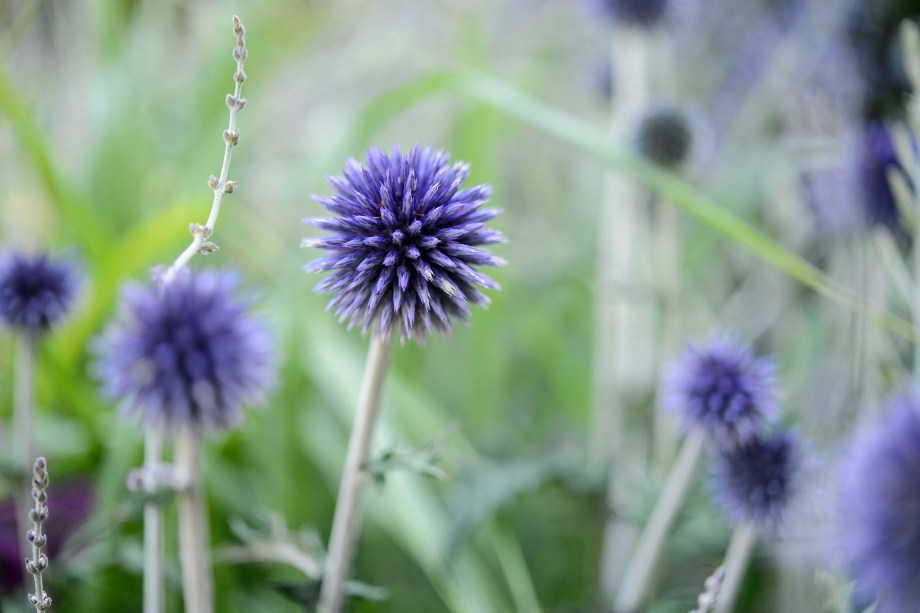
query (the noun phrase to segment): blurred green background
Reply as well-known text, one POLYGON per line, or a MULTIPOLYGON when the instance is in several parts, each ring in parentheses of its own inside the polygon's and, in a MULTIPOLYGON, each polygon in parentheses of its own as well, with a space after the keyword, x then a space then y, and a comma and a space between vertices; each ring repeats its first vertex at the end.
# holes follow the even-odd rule
MULTIPOLYGON (((299 220, 323 213, 309 196, 330 192, 324 178, 372 146, 430 144, 472 164, 471 181, 494 186, 492 204, 506 211, 494 224, 510 239, 494 251, 510 263, 492 274, 502 286, 488 309, 475 311, 469 327, 396 349, 376 450, 405 449, 442 442, 443 483, 406 470, 389 473, 384 487, 369 489, 355 576, 390 591, 388 600, 355 604, 357 611, 533 611, 603 611, 598 572, 605 508, 605 476, 582 468, 592 400, 592 348, 596 342, 593 316, 596 229, 605 168, 595 155, 464 91, 451 76, 470 68, 496 77, 576 116, 597 140, 606 135, 607 103, 597 82, 604 69, 609 31, 581 3, 543 0, 321 1, 5 0, 0 3, 0 233, 4 247, 42 248, 80 258, 85 275, 79 306, 71 320, 41 347, 38 382, 39 450, 50 459, 52 523, 55 485, 75 478, 92 480, 96 500, 93 518, 67 553, 52 561, 49 591, 59 611, 132 611, 140 609, 140 509, 124 489, 125 476, 142 459, 139 428, 101 398, 89 370, 91 341, 112 317, 123 281, 146 278, 151 266, 170 262, 188 244, 187 224, 206 220, 210 199, 206 179, 219 170, 233 70, 231 15, 240 14, 247 29, 248 75, 230 177, 241 186, 226 201, 214 235, 221 251, 193 260, 192 267, 239 268, 276 333, 283 361, 281 382, 266 408, 251 412, 241 430, 209 439, 205 465, 219 612, 304 610, 291 595, 308 582, 297 570, 283 563, 228 563, 220 557, 241 541, 230 525, 242 521, 267 538, 266 513, 277 513, 292 532, 315 530, 326 539, 368 339, 341 327, 310 288, 320 279, 300 269, 317 254, 297 249, 302 236, 316 236, 299 220)), ((699 120, 697 157, 688 179, 723 209, 755 225, 789 249, 821 265, 842 285, 876 268, 876 242, 895 250, 889 237, 856 236, 835 243, 817 240, 797 185, 811 150, 793 147, 782 101, 792 78, 807 79, 809 45, 838 26, 832 18, 824 33, 793 26, 776 38, 765 60, 739 61, 743 43, 766 19, 772 3, 730 3, 664 35, 675 69, 659 97, 683 101, 699 120), (729 103, 722 100, 733 73, 754 72, 729 103)), ((877 337, 873 398, 904 379, 908 344, 805 288, 712 228, 684 215, 679 218, 680 336, 695 339, 728 329, 780 359, 784 413, 830 455, 853 418, 864 355, 850 351, 867 333, 877 337)), ((813 571, 825 562, 820 502, 757 554, 742 597, 743 611, 812 611, 824 597, 813 571), (777 608, 792 600, 804 608, 777 608)), ((667 549, 653 612, 687 612, 706 577, 720 562, 730 530, 698 485, 667 549)), ((0 335, 0 420, 9 421, 14 338, 0 335)), ((652 385, 630 401, 630 431, 646 438, 656 404, 652 385)), ((626 514, 641 522, 664 475, 653 466, 626 514)), ((169 610, 181 609, 174 532, 171 528, 169 610)), ((2 599, 2 611, 24 610, 21 594, 2 599)), ((907 307, 895 300, 880 306, 905 317, 907 307)), ((626 173, 643 173, 627 162, 613 165, 626 173)), ((653 341, 633 338, 638 353, 653 341)))

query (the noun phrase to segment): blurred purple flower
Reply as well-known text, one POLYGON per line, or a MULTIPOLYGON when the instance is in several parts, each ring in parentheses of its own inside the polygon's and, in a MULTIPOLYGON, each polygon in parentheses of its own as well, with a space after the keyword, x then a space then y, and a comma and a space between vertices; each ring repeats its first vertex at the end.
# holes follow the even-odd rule
POLYGON ((796 435, 789 431, 779 431, 774 433, 754 436, 734 448, 719 450, 713 459, 710 468, 710 488, 714 501, 727 515, 732 522, 751 520, 770 529, 781 522, 790 502, 795 496, 804 468, 801 446, 796 435))
POLYGON ((720 447, 731 447, 752 437, 778 415, 776 371, 775 363, 768 357, 756 357, 750 348, 726 337, 711 340, 707 345, 690 344, 681 356, 671 365, 664 378, 664 407, 681 415, 686 427, 703 427, 720 447))
POLYGON ((660 23, 666 15, 671 0, 590 0, 595 11, 607 18, 612 24, 616 24, 635 27, 650 28, 660 23))
POLYGON ((683 110, 675 106, 661 106, 647 111, 639 122, 635 136, 635 146, 641 156, 665 168, 676 168, 686 161, 691 152, 693 136, 690 119, 683 110))
POLYGON ((176 425, 189 422, 207 427, 228 427, 241 421, 243 405, 262 403, 275 376, 272 339, 264 322, 246 313, 250 302, 237 298, 238 278, 233 273, 205 271, 194 275, 186 272, 161 288, 133 285, 124 290, 120 317, 97 342, 97 371, 107 395, 126 400, 128 409, 142 412, 146 421, 176 425))
POLYGON ((872 122, 865 126, 858 155, 858 173, 866 218, 869 225, 883 225, 897 235, 903 232, 900 216, 888 178, 889 168, 905 173, 904 169, 897 157, 891 133, 882 123, 872 122))
POLYGON ((316 291, 334 293, 329 305, 341 320, 349 320, 349 328, 360 323, 364 332, 375 326, 378 333, 388 335, 395 324, 403 337, 422 341, 433 328, 448 333, 453 317, 465 322, 470 315, 468 303, 484 306, 490 301, 476 286, 497 289, 499 285, 473 267, 503 265, 504 261, 477 246, 503 242, 503 236, 486 224, 501 211, 482 207, 492 192, 487 184, 459 190, 469 172, 466 163, 450 163, 449 154, 416 145, 406 157, 396 145, 390 155, 379 149, 371 148, 364 168, 354 158, 347 161, 343 177, 328 177, 338 195, 314 198, 318 203, 336 215, 330 218, 308 218, 303 221, 333 233, 331 237, 304 240, 302 245, 328 250, 332 253, 304 266, 307 271, 334 273, 317 285, 316 291))
POLYGON ((46 332, 59 322, 66 314, 75 300, 78 283, 77 270, 69 263, 62 261, 54 261, 44 254, 26 256, 10 253, 0 258, 0 319, 9 327, 32 334, 46 332))
POLYGON ((857 597, 870 601, 879 598, 877 613, 903 613, 915 611, 920 600, 920 395, 912 393, 895 397, 890 403, 882 424, 859 431, 841 466, 841 481, 839 505, 840 519, 840 540, 845 562, 856 584, 857 597))
MULTIPOLYGON (((93 493, 88 483, 77 481, 63 484, 56 483, 47 504, 54 516, 42 526, 49 539, 45 551, 55 565, 61 561, 59 556, 67 539, 71 538, 89 517, 93 503, 93 493)), ((20 555, 20 546, 26 544, 26 536, 18 532, 16 518, 20 511, 13 501, 2 501, 0 505, 0 595, 20 595, 16 592, 22 589, 24 576, 24 563, 20 555)))

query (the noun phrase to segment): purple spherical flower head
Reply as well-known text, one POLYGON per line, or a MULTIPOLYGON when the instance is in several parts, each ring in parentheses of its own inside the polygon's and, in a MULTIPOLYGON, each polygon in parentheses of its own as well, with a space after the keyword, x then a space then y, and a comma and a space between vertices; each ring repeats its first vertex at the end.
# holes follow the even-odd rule
POLYGON ((273 342, 264 322, 246 313, 249 302, 237 298, 238 278, 233 273, 204 271, 197 274, 182 274, 162 288, 135 285, 125 289, 119 319, 97 343, 97 371, 107 395, 126 400, 128 409, 141 412, 146 421, 174 426, 189 424, 210 428, 230 426, 240 421, 243 406, 262 402, 274 378, 273 342))
POLYGON ((651 28, 658 24, 665 16, 672 0, 591 0, 595 10, 609 19, 611 23, 634 27, 651 28))
POLYGON ((691 344, 677 361, 672 364, 664 379, 664 406, 681 414, 686 427, 703 427, 720 447, 730 447, 755 435, 778 414, 776 391, 776 365, 769 357, 756 357, 750 348, 727 338, 718 338, 703 346, 691 344))
POLYGON ((0 259, 0 318, 10 327, 31 334, 36 334, 48 331, 62 319, 74 302, 78 284, 78 276, 75 268, 67 262, 53 260, 43 254, 30 257, 16 254, 7 254, 0 259))
POLYGON ((774 527, 780 523, 797 489, 804 469, 803 454, 796 435, 788 430, 774 433, 754 436, 732 448, 718 450, 712 461, 710 469, 710 488, 714 501, 727 515, 732 522, 750 520, 768 528, 774 527))
POLYGON ((487 184, 460 190, 469 170, 465 163, 451 163, 447 153, 417 146, 405 157, 397 145, 389 156, 378 148, 370 149, 365 166, 350 158, 341 177, 328 177, 337 194, 314 199, 336 216, 329 218, 306 218, 305 222, 333 233, 329 237, 304 240, 303 245, 328 250, 330 254, 306 265, 306 271, 333 273, 317 285, 316 291, 334 294, 328 305, 342 321, 388 336, 395 325, 403 337, 423 341, 432 328, 448 332, 453 318, 465 322, 469 316, 469 303, 485 307, 490 301, 476 286, 497 289, 499 285, 473 267, 501 265, 505 262, 478 246, 503 242, 503 236, 486 224, 501 211, 482 207, 492 192, 487 184))
POLYGON ((920 395, 915 393, 896 397, 890 404, 882 424, 859 432, 841 466, 841 482, 839 503, 842 552, 847 566, 856 584, 856 595, 869 600, 878 598, 878 613, 903 613, 916 611, 920 600, 920 395))

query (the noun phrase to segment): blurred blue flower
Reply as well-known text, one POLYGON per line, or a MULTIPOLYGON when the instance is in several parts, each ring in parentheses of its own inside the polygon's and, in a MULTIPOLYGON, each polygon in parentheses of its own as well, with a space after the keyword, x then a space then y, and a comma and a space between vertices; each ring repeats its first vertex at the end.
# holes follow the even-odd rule
POLYGON ((879 122, 870 122, 864 129, 858 153, 857 167, 866 220, 870 225, 882 225, 896 234, 901 234, 903 230, 897 205, 888 180, 889 168, 902 172, 907 180, 907 175, 897 156, 892 135, 885 125, 879 122))
POLYGON ((858 597, 869 600, 879 599, 877 613, 903 613, 915 611, 920 600, 920 395, 913 393, 894 397, 881 424, 859 432, 841 466, 841 481, 839 505, 841 546, 847 566, 854 580, 858 597))
POLYGON ((61 320, 74 303, 78 285, 78 275, 74 266, 64 261, 54 261, 44 254, 26 256, 10 253, 0 258, 0 319, 11 328, 31 334, 46 332, 61 320))
POLYGON ((672 169, 681 165, 690 156, 693 136, 690 119, 681 108, 670 106, 662 106, 649 110, 641 119, 636 130, 635 145, 641 156, 661 166, 672 169))
POLYGON ((499 266, 504 261, 477 246, 503 242, 503 236, 486 224, 501 211, 482 207, 492 192, 487 184, 459 190, 469 171, 466 163, 450 163, 449 154, 416 145, 406 157, 396 145, 390 155, 377 148, 371 149, 364 168, 354 158, 347 161, 343 177, 328 177, 338 195, 314 198, 318 203, 336 215, 331 218, 308 218, 303 221, 334 233, 331 237, 304 240, 302 245, 327 250, 332 253, 304 266, 307 271, 334 273, 316 286, 317 291, 334 293, 329 305, 342 321, 349 320, 349 328, 360 323, 364 332, 375 326, 377 332, 387 337, 394 325, 398 326, 402 338, 424 339, 432 328, 449 332, 452 317, 465 322, 469 315, 468 302, 484 307, 490 301, 476 286, 498 289, 496 282, 473 268, 480 265, 499 266))
POLYGON ((731 447, 754 436, 778 414, 776 371, 775 363, 768 357, 756 357, 750 348, 726 337, 721 337, 702 345, 690 344, 681 356, 670 367, 664 378, 664 407, 680 414, 687 428, 703 427, 720 447, 731 447))
POLYGON ((727 515, 732 522, 751 521, 768 528, 774 527, 781 522, 790 502, 794 497, 804 469, 803 454, 797 435, 789 431, 778 431, 773 433, 756 435, 731 449, 724 449, 717 451, 710 466, 709 484, 714 501, 727 515))
POLYGON ((658 24, 666 15, 670 0, 590 0, 596 10, 614 24, 646 28, 650 28, 658 24))
POLYGON ((248 302, 237 298, 238 278, 233 273, 204 271, 197 274, 184 273, 162 288, 133 285, 124 290, 119 318, 97 342, 97 372, 108 396, 125 399, 127 409, 141 412, 147 422, 164 423, 171 426, 187 423, 209 427, 232 426, 241 420, 243 406, 262 402, 275 377, 272 339, 263 321, 247 313, 248 302))

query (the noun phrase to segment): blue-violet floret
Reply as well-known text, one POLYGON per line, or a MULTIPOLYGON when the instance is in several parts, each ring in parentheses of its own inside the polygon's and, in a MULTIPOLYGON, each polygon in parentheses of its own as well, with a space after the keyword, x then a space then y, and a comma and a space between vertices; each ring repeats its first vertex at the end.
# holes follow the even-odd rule
POLYGON ((78 275, 75 267, 68 262, 54 260, 44 254, 31 256, 9 253, 0 258, 0 319, 11 328, 34 335, 48 331, 62 320, 75 301, 78 285, 78 275))

